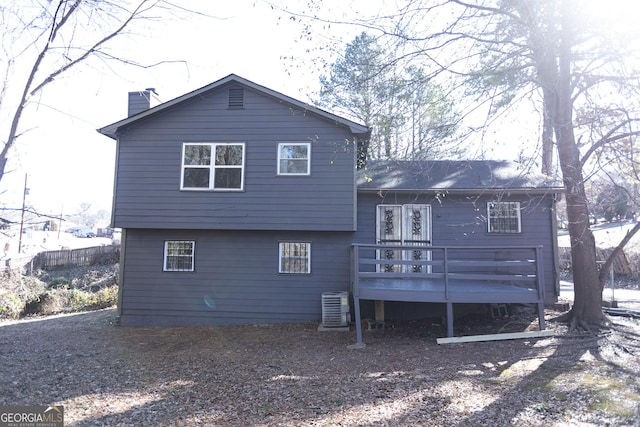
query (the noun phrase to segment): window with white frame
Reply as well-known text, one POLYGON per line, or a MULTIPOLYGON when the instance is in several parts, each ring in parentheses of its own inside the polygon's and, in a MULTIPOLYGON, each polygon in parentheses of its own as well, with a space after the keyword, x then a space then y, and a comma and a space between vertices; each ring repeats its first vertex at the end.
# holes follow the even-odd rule
POLYGON ((310 151, 311 147, 310 143, 278 143, 278 175, 310 175, 310 151))
POLYGON ((163 271, 194 271, 195 241, 185 241, 180 240, 176 241, 164 241, 164 262, 163 271))
POLYGON ((186 190, 212 190, 239 191, 243 190, 244 180, 245 143, 183 143, 181 189, 186 190))
POLYGON ((510 202, 492 201, 487 204, 488 217, 488 233, 495 234, 512 234, 521 233, 521 217, 520 202, 510 202))
POLYGON ((279 273, 292 274, 310 274, 311 270, 311 243, 291 242, 279 242, 279 273))

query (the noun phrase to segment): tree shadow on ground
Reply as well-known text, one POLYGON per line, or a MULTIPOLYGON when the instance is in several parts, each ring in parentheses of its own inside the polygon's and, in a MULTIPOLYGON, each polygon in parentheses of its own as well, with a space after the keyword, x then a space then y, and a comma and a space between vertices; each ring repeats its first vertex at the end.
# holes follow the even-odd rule
POLYGON ((588 333, 568 334, 566 326, 553 325, 559 331, 555 338, 538 340, 534 347, 543 350, 513 360, 495 376, 502 387, 508 387, 511 391, 500 395, 493 403, 471 414, 455 425, 462 426, 473 426, 486 424, 487 420, 494 420, 501 411, 505 413, 504 421, 511 425, 515 419, 519 425, 550 425, 560 422, 585 423, 589 425, 637 425, 640 421, 640 397, 639 366, 636 361, 639 348, 637 340, 638 336, 628 324, 613 322, 610 329, 588 333), (536 361, 529 368, 515 369, 518 364, 526 365, 528 361, 536 361))
POLYGON ((366 334, 367 349, 355 351, 345 348, 355 340, 354 333, 318 333, 316 324, 265 325, 189 328, 125 328, 114 326, 114 310, 0 325, 0 360, 6 368, 0 375, 3 391, 0 400, 1 405, 32 404, 65 404, 66 425, 341 425, 503 425, 522 421, 521 425, 545 425, 574 415, 571 411, 582 408, 598 420, 627 422, 638 419, 632 408, 621 407, 614 413, 604 407, 610 404, 608 391, 639 394, 637 365, 626 366, 623 346, 633 358, 638 349, 632 329, 625 330, 627 341, 614 340, 606 335, 491 342, 438 346, 433 337, 443 331, 427 322, 366 334), (608 390, 600 387, 604 380, 608 381, 608 390))

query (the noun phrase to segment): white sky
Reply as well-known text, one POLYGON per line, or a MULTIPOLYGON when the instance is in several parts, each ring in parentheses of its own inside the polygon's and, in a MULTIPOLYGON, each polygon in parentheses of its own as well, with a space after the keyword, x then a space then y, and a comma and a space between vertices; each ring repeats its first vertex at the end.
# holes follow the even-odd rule
POLYGON ((28 204, 43 212, 56 214, 76 211, 81 203, 90 203, 93 209, 111 209, 116 142, 97 133, 96 129, 127 117, 127 92, 155 87, 162 101, 167 101, 233 73, 303 101, 308 101, 307 94, 317 88, 319 74, 281 58, 285 56, 301 57, 307 45, 299 42, 301 27, 263 2, 251 0, 217 1, 201 0, 195 1, 179 0, 187 7, 201 11, 215 18, 191 16, 186 20, 173 19, 153 25, 128 39, 121 39, 114 52, 148 65, 162 61, 182 61, 144 70, 131 66, 95 64, 59 79, 46 88, 38 106, 25 111, 21 129, 31 129, 19 139, 17 152, 11 157, 8 169, 13 171, 4 177, 0 186, 6 193, 2 194, 2 203, 20 207, 25 174, 28 173, 28 204))
MULTIPOLYGON (((90 203, 93 209, 110 210, 111 206, 116 142, 97 133, 96 129, 126 117, 127 92, 155 87, 164 102, 233 73, 303 101, 317 89, 319 75, 328 71, 316 69, 317 50, 306 51, 312 44, 340 51, 363 29, 354 27, 332 25, 326 35, 314 34, 311 43, 301 39, 301 26, 279 11, 273 9, 263 0, 173 0, 189 8, 201 11, 211 17, 190 16, 186 19, 167 20, 138 30, 138 34, 121 40, 115 47, 114 53, 148 64, 164 61, 183 61, 144 70, 130 66, 91 62, 79 72, 68 74, 45 89, 38 108, 31 108, 25 114, 21 130, 31 129, 18 140, 18 154, 11 157, 8 170, 15 170, 3 178, 0 189, 7 191, 0 196, 4 205, 20 206, 25 173, 29 174, 29 204, 41 211, 54 214, 75 212, 81 203, 90 203), (282 56, 293 57, 295 61, 283 60, 282 56)), ((351 16, 375 15, 387 5, 392 8, 396 1, 382 0, 323 0, 322 13, 346 20, 351 16)), ((515 143, 504 127, 494 140, 501 140, 507 145, 515 143)), ((293 9, 300 10, 306 4, 305 0, 280 1, 293 9)), ((521 124, 516 121, 513 125, 516 133, 522 134, 521 124)), ((499 155, 506 153, 504 146, 493 150, 499 155)), ((324 55, 330 55, 330 49, 323 49, 324 55)), ((1 126, 0 131, 5 132, 6 126, 1 126)))

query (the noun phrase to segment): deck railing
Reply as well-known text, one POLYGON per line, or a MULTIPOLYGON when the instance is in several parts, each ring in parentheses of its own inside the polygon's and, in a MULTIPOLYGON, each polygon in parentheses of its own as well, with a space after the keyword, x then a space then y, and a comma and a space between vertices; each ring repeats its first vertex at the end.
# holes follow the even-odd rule
POLYGON ((508 246, 498 247, 476 246, 436 246, 352 244, 352 273, 351 278, 354 295, 358 295, 360 280, 416 279, 430 279, 442 281, 446 295, 449 291, 449 284, 453 281, 465 281, 470 283, 499 282, 517 283, 538 291, 538 297, 543 298, 544 291, 542 269, 542 246, 508 246))
POLYGON ((351 279, 356 315, 358 342, 361 343, 359 299, 447 303, 448 335, 453 336, 452 303, 533 303, 538 305, 540 329, 544 329, 544 280, 542 256, 542 246, 439 246, 352 244, 351 279))

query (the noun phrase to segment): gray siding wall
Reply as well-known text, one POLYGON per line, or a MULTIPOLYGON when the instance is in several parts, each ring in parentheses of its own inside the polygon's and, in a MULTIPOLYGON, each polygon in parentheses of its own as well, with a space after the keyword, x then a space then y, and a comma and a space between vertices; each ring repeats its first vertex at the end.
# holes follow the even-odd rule
MULTIPOLYGON (((522 201, 522 234, 505 236, 487 235, 485 221, 487 197, 477 198, 451 195, 439 200, 428 194, 414 195, 388 194, 383 199, 375 194, 362 193, 359 198, 357 232, 337 232, 127 229, 125 246, 126 259, 123 265, 121 320, 123 325, 165 326, 170 325, 211 325, 321 321, 321 293, 331 291, 345 291, 350 289, 350 266, 349 247, 352 242, 371 243, 375 241, 376 206, 381 203, 424 203, 432 206, 433 244, 454 246, 473 245, 544 245, 546 300, 550 303, 555 302, 555 287, 552 234, 550 216, 551 196, 531 200, 516 197, 508 199, 522 201), (283 241, 311 242, 312 262, 310 275, 278 274, 278 243, 283 241), (196 240, 195 272, 163 272, 163 246, 165 240, 196 240)), ((389 302, 385 304, 388 320, 442 315, 437 305, 389 302)), ((363 316, 373 316, 373 303, 363 302, 363 316)))
POLYGON ((496 198, 488 196, 469 196, 448 194, 444 197, 437 197, 433 194, 403 194, 395 192, 386 192, 382 198, 378 194, 360 193, 358 199, 358 230, 354 235, 355 242, 364 243, 375 243, 376 217, 376 206, 380 204, 400 204, 415 203, 432 205, 432 244, 436 246, 530 246, 542 245, 544 249, 545 299, 546 303, 556 302, 556 286, 553 231, 551 227, 555 227, 555 222, 551 220, 553 201, 552 195, 531 198, 524 196, 513 196, 501 195, 501 201, 521 201, 521 234, 504 235, 488 234, 486 220, 487 211, 486 203, 496 198))
POLYGON ((123 280, 121 321, 123 325, 165 326, 192 325, 211 325, 321 321, 321 292, 349 290, 349 246, 352 239, 352 233, 214 231, 128 229, 126 235, 126 260, 123 266, 123 280), (278 274, 278 243, 283 241, 311 242, 311 275, 278 274), (163 249, 165 240, 196 240, 195 272, 163 272, 163 249))
POLYGON ((355 231, 355 151, 352 146, 353 136, 348 129, 311 114, 296 110, 261 93, 244 89, 244 109, 228 109, 228 86, 200 97, 190 103, 141 121, 123 130, 118 139, 118 164, 114 205, 114 226, 124 228, 289 230, 355 231), (245 177, 244 192, 180 191, 181 158, 183 142, 244 142, 246 146, 245 177), (311 176, 277 176, 277 148, 278 142, 311 142, 311 176))

